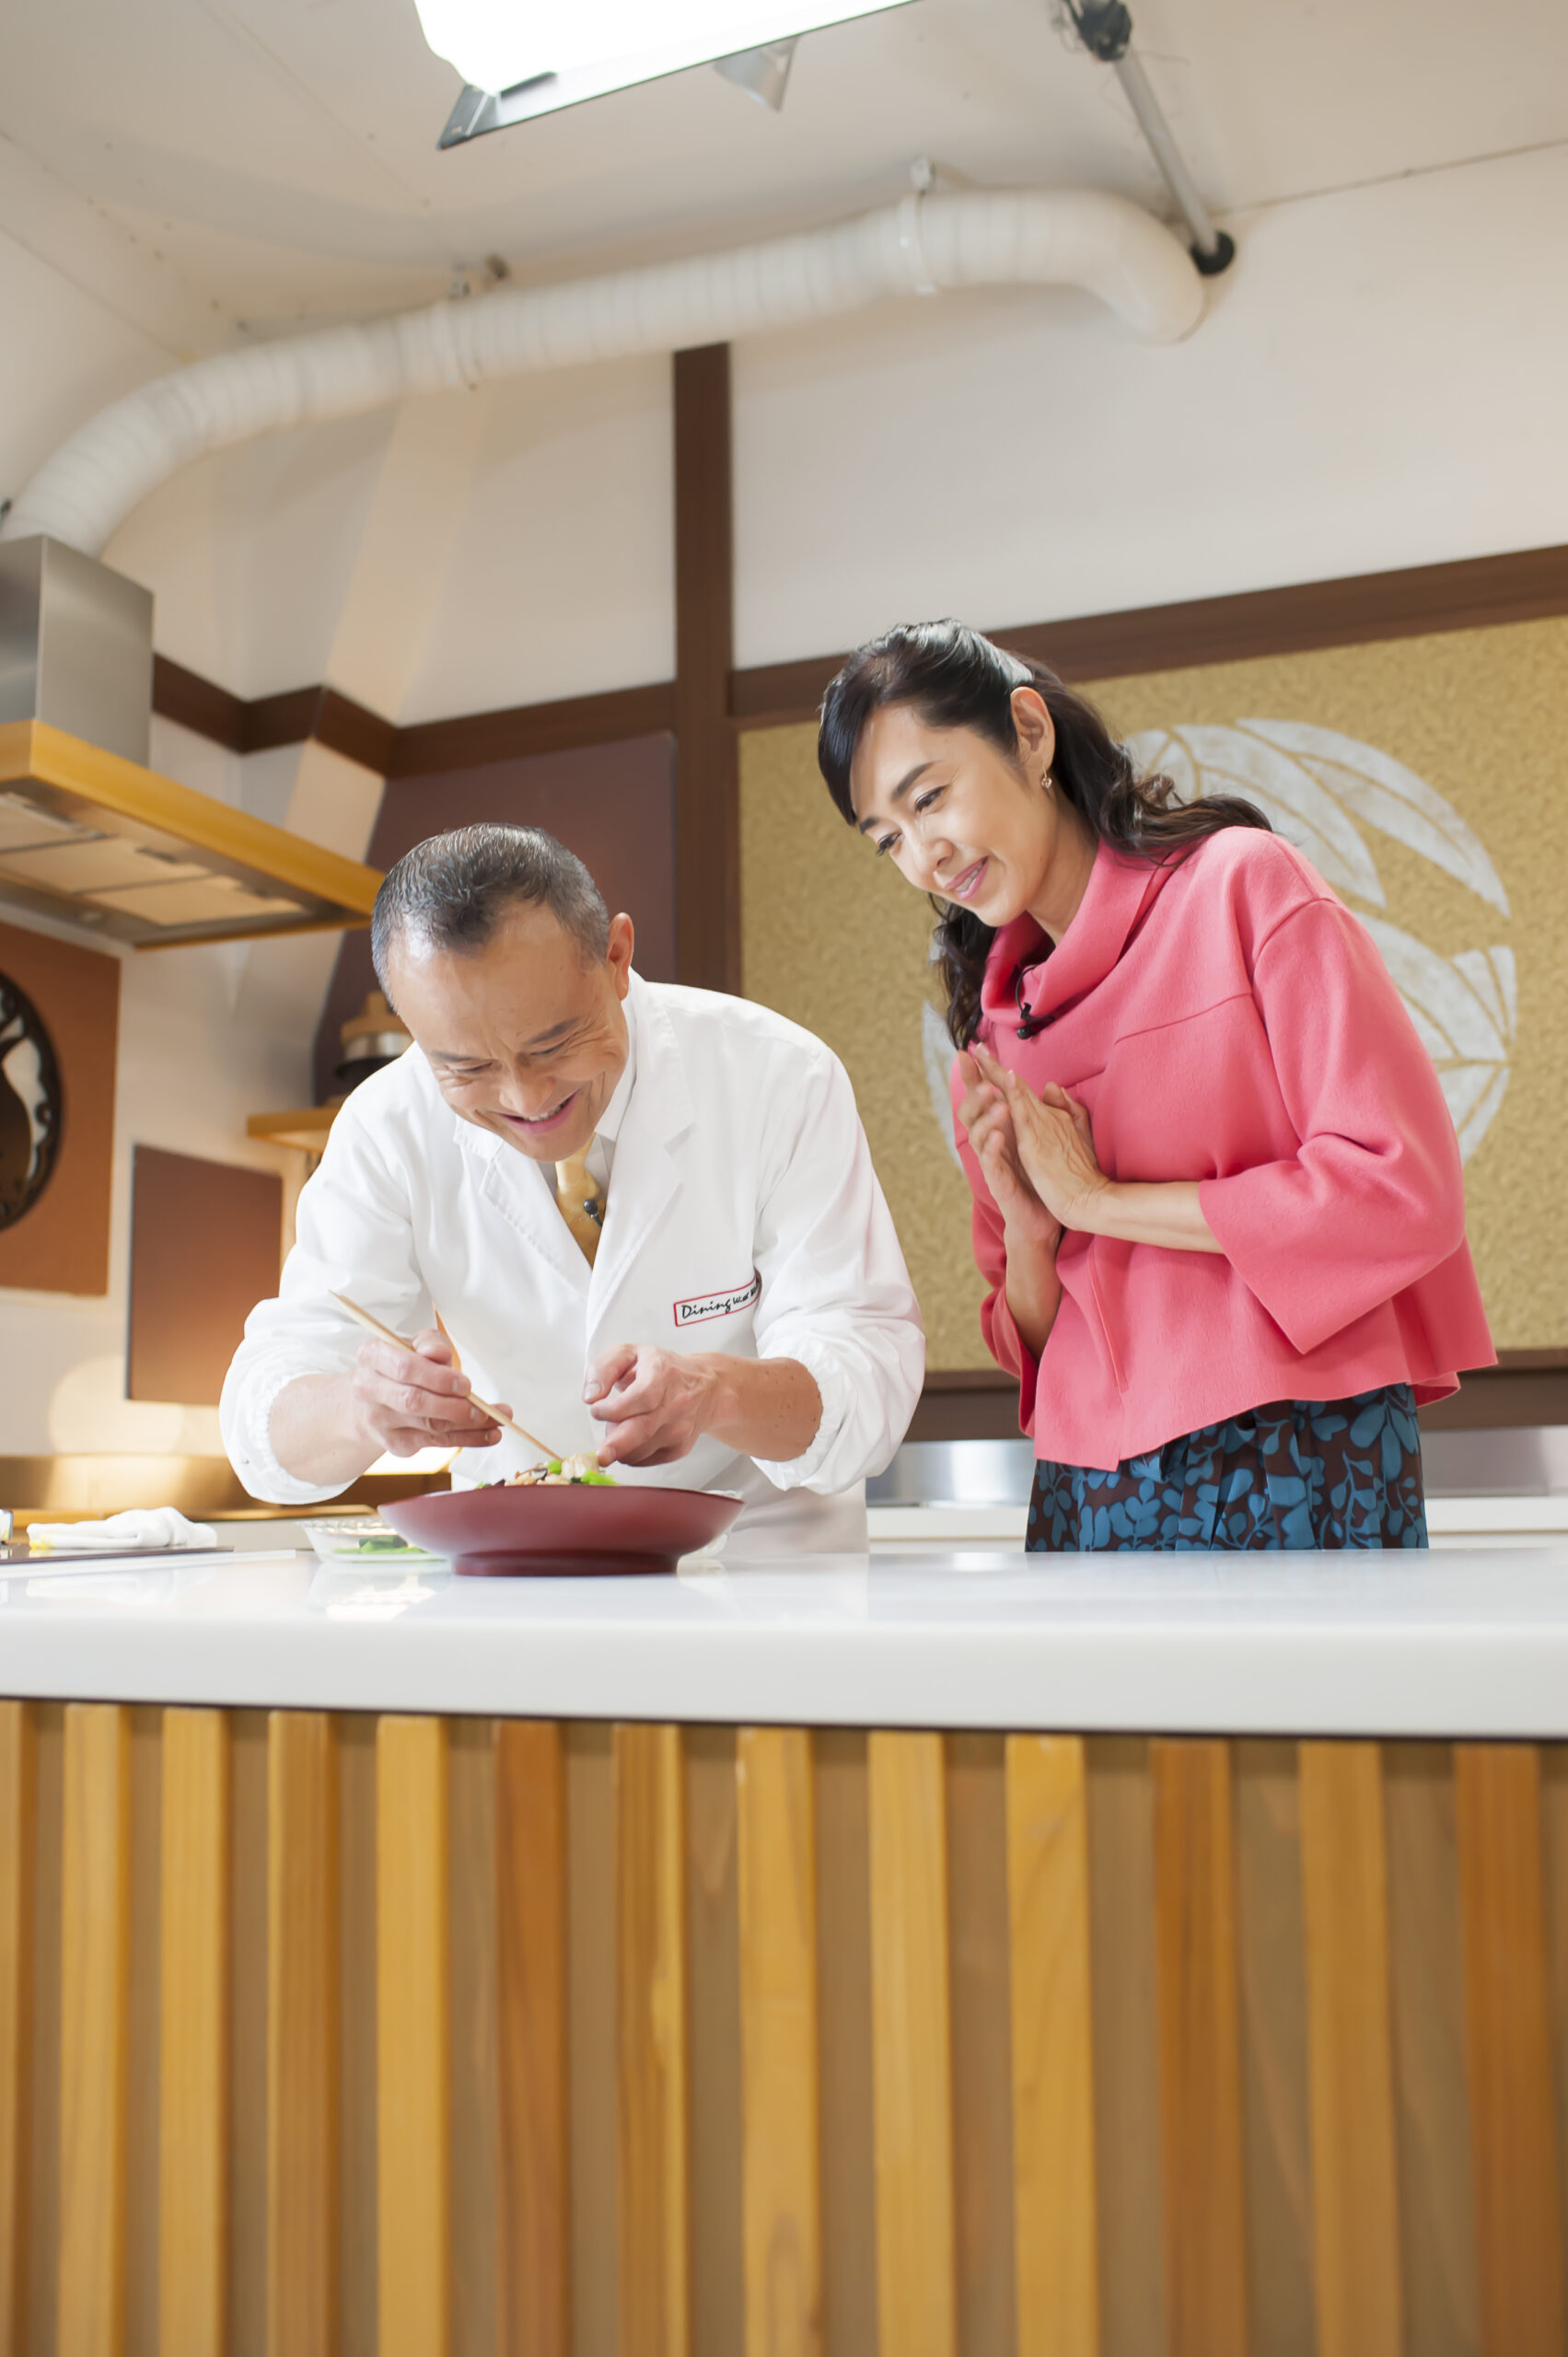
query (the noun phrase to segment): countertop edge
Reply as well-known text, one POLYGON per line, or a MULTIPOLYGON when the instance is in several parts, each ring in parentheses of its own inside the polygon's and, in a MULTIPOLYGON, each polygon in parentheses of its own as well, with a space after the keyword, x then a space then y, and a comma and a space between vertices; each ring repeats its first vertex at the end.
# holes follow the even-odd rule
POLYGON ((1568 1628, 1521 1622, 1481 1631, 1377 1623, 1323 1631, 1270 1629, 1058 1627, 1013 1632, 999 1650, 994 1630, 903 1631, 884 1626, 793 1628, 787 1625, 629 1630, 623 1640, 585 1642, 581 1630, 530 1627, 525 1643, 476 1650, 472 1630, 436 1621, 354 1628, 318 1624, 302 1649, 297 1623, 249 1624, 241 1645, 214 1648, 214 1631, 159 1624, 55 1627, 7 1631, 0 1653, 0 1692, 22 1700, 581 1720, 999 1730, 1539 1740, 1568 1740, 1568 1628))

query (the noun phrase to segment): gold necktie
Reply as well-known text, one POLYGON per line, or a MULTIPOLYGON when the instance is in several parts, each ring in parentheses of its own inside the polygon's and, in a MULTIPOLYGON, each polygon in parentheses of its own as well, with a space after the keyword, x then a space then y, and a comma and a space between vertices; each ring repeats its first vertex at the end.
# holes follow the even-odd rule
POLYGON ((587 1151, 555 1164, 557 1205, 572 1235, 590 1265, 594 1262, 599 1239, 604 1199, 603 1191, 588 1171, 587 1151))

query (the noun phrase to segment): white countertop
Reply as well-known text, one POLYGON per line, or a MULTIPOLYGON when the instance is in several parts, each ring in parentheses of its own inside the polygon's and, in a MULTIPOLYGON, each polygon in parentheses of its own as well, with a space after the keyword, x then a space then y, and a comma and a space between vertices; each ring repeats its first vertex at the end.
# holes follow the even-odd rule
POLYGON ((424 1567, 409 1573, 322 1567, 308 1554, 261 1552, 269 1534, 254 1525, 236 1559, 9 1571, 0 1580, 0 1692, 15 1696, 576 1717, 868 1725, 1568 1737, 1568 1537, 1417 1554, 1028 1557, 993 1546, 900 1550, 686 1572, 675 1579, 468 1579, 424 1567))

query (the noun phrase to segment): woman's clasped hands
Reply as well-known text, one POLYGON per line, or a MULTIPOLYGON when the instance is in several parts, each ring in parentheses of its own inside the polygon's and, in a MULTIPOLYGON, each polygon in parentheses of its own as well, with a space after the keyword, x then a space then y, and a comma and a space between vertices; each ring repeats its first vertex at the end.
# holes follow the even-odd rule
POLYGON ((958 1113, 1005 1225, 1039 1225, 1041 1214, 1054 1227, 1094 1231, 1096 1208, 1110 1186, 1096 1157, 1089 1116, 1084 1107, 1055 1084, 1047 1084, 1039 1096, 977 1042, 958 1058, 967 1090, 958 1113))

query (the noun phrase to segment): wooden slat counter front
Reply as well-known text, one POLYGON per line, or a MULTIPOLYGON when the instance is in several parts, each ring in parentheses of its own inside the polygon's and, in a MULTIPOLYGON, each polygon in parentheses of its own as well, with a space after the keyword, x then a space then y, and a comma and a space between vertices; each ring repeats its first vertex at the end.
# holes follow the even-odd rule
POLYGON ((0 1609, 0 2351, 330 2357, 1255 2357, 1559 2356, 1564 2345, 1562 2111, 1568 2090, 1568 1545, 1417 1558, 1037 1562, 990 1552, 712 1571, 675 1582, 517 1583, 324 1571, 302 1555, 9 1577, 0 1609))

